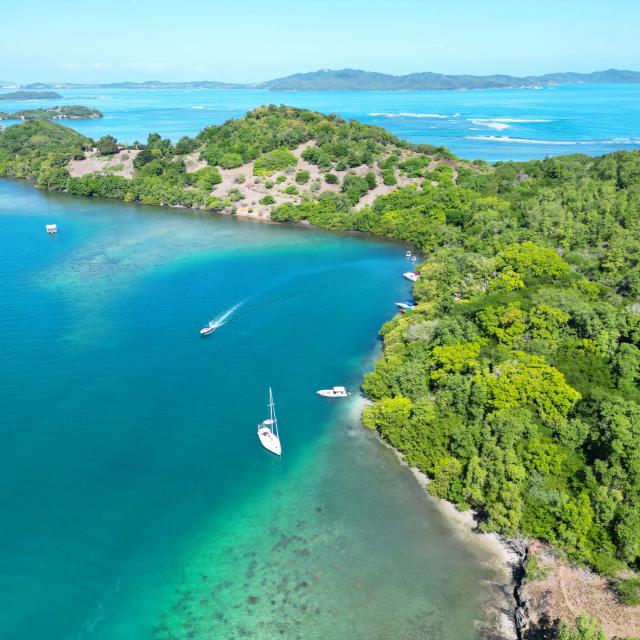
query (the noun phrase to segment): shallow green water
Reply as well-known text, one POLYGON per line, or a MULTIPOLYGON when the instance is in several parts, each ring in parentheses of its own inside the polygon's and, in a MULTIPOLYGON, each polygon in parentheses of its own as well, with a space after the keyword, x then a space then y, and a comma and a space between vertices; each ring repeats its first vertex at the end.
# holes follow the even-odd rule
POLYGON ((342 383, 356 389, 376 350, 376 331, 410 290, 400 275, 406 267, 403 248, 392 244, 220 217, 43 194, 24 184, 0 181, 0 379, 3 387, 0 426, 0 492, 3 508, 0 553, 0 636, 11 639, 272 638, 472 639, 482 633, 489 604, 495 601, 494 575, 477 549, 460 541, 392 453, 359 426, 360 399, 332 403, 315 396, 315 389, 342 383), (284 456, 277 461, 258 446, 255 424, 265 416, 268 386, 273 385, 280 421, 284 456), (201 340, 197 331, 208 320, 239 304, 224 326, 211 337, 201 340), (54 237, 44 234, 44 222, 57 222, 61 231, 54 237))

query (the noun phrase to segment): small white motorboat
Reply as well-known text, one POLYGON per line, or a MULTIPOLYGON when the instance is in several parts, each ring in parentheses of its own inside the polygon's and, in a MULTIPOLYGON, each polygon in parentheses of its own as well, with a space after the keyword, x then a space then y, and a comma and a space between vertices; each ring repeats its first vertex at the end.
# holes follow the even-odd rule
POLYGON ((202 336, 206 336, 212 334, 219 326, 219 324, 213 321, 210 321, 207 326, 203 327, 200 331, 200 335, 202 336))
POLYGON ((411 261, 414 262, 418 261, 417 260, 417 258, 415 255, 411 257, 411 261))
POLYGON ((411 251, 406 251, 405 256, 407 258, 411 258, 412 254, 411 251))
POLYGON ((414 309, 414 305, 409 303, 395 302, 396 306, 402 310, 407 311, 414 309))
POLYGON ((45 224, 45 227, 47 234, 56 234, 58 230, 57 228, 57 224, 45 224))
POLYGON ((279 456, 281 455, 281 444, 279 438, 277 420, 275 412, 275 407, 271 388, 269 388, 269 418, 261 422, 258 426, 257 434, 263 447, 272 453, 279 456))
POLYGON ((415 272, 405 272, 403 275, 404 278, 413 282, 415 282, 420 278, 419 273, 415 272))
POLYGON ((330 389, 318 390, 317 394, 323 397, 334 398, 343 398, 349 396, 350 394, 345 387, 341 386, 335 386, 330 389))

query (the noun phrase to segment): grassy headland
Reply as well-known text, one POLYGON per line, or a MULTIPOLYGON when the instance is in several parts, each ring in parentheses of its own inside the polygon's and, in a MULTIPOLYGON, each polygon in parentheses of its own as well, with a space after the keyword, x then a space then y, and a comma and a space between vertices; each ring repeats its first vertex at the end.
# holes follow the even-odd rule
POLYGON ((293 108, 265 107, 174 144, 155 135, 130 149, 120 151, 114 139, 103 138, 96 144, 62 125, 40 121, 19 124, 0 133, 0 175, 32 178, 39 187, 146 203, 194 207, 267 216, 276 221, 304 221, 328 229, 361 231, 409 242, 425 256, 414 291, 417 307, 383 326, 384 353, 363 385, 372 402, 362 419, 430 478, 429 492, 479 513, 481 530, 544 540, 573 560, 607 576, 629 604, 640 599, 640 584, 630 576, 640 569, 640 177, 640 153, 621 152, 596 158, 575 155, 530 162, 489 164, 460 161, 444 149, 406 143, 379 128, 293 108), (122 153, 122 167, 101 163, 122 153))

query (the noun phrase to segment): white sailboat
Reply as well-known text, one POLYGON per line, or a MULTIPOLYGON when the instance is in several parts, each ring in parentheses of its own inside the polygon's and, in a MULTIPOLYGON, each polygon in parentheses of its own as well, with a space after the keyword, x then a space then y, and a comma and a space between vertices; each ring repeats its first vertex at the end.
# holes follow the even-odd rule
POLYGON ((273 399, 272 389, 269 387, 269 418, 259 424, 257 433, 260 441, 263 447, 272 453, 279 456, 281 455, 281 446, 279 438, 276 414, 275 413, 275 407, 273 399))

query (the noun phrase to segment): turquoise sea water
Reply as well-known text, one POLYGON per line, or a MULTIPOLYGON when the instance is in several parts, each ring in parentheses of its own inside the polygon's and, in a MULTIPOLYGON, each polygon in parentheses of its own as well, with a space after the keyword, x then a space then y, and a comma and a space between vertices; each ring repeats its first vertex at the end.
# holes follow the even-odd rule
POLYGON ((358 421, 361 403, 357 396, 335 403, 316 397, 314 390, 341 382, 356 390, 376 351, 376 331, 410 290, 400 274, 407 267, 403 248, 393 244, 276 225, 38 192, 27 184, 0 180, 0 375, 2 394, 0 425, 0 493, 3 513, 0 534, 0 636, 10 640, 273 639, 306 639, 462 640, 479 638, 490 622, 498 578, 482 550, 459 539, 406 469, 358 421), (274 388, 284 453, 279 461, 260 448, 255 425, 265 416, 269 384, 274 388), (202 340, 197 333, 206 321, 240 304, 214 336, 202 340), (44 234, 47 221, 60 225, 57 237, 44 234))
POLYGON ((638 148, 640 144, 640 84, 614 85, 566 85, 541 89, 450 91, 280 92, 258 90, 243 90, 59 89, 64 100, 27 101, 2 101, 2 111, 13 112, 21 109, 60 104, 82 104, 100 109, 106 115, 103 120, 72 122, 71 126, 94 138, 107 134, 115 135, 122 141, 145 140, 150 131, 156 131, 175 140, 184 135, 193 135, 209 124, 219 124, 232 117, 241 117, 250 109, 263 104, 286 104, 340 115, 387 128, 395 134, 412 142, 446 146, 462 157, 473 159, 498 160, 543 158, 548 155, 583 153, 595 155, 617 150, 638 148))

